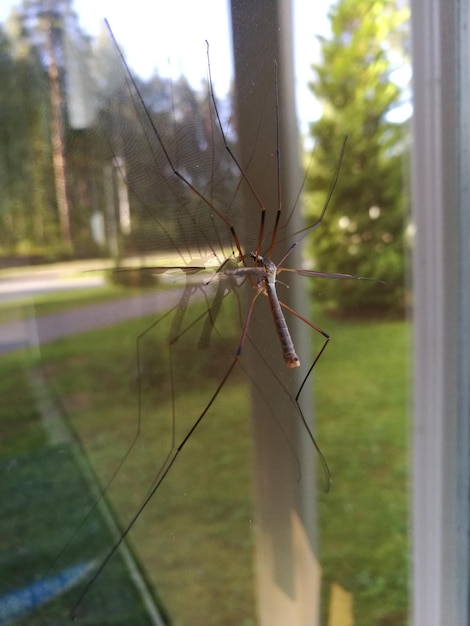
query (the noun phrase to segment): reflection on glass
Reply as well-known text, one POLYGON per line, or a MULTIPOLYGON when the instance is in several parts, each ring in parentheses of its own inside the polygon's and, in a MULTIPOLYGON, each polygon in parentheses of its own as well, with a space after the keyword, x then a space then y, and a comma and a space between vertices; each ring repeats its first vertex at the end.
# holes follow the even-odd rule
MULTIPOLYGON (((240 255, 268 249, 277 209, 276 115, 275 73, 267 74, 265 100, 250 104, 256 129, 251 147, 237 145, 239 129, 229 96, 217 94, 220 126, 207 84, 197 91, 184 77, 135 79, 145 110, 109 37, 87 43, 77 20, 57 7, 57 13, 31 17, 19 12, 2 41, 5 51, 4 80, 14 87, 1 97, 7 150, 2 150, 2 268, 0 287, 2 397, 9 399, 1 412, 2 515, 0 523, 5 573, 0 582, 0 617, 26 624, 63 623, 73 610, 83 623, 255 624, 262 620, 257 608, 260 570, 271 565, 260 561, 260 545, 270 539, 257 533, 262 495, 252 487, 263 483, 280 508, 276 523, 283 533, 287 505, 279 485, 285 476, 306 499, 303 508, 317 510, 318 533, 314 542, 298 518, 287 521, 310 550, 314 544, 323 623, 333 624, 341 613, 362 624, 407 622, 407 537, 405 391, 405 347, 403 255, 402 127, 386 120, 386 110, 395 100, 381 101, 380 76, 356 96, 367 58, 346 84, 337 66, 357 53, 352 36, 325 44, 315 92, 325 100, 331 88, 336 106, 312 127, 318 145, 304 179, 286 201, 277 233, 281 252, 302 235, 289 233, 289 221, 301 211, 295 197, 302 187, 308 225, 318 217, 334 172, 344 134, 350 134, 339 181, 322 227, 302 242, 304 258, 290 267, 302 267, 304 276, 282 274, 278 288, 285 300, 296 283, 314 290, 315 304, 302 314, 333 338, 315 371, 315 433, 332 474, 332 489, 324 494, 324 475, 293 398, 299 389, 285 366, 265 298, 259 298, 261 325, 268 327, 268 341, 260 347, 258 334, 249 328, 241 361, 234 361, 243 332, 249 283, 226 271, 240 263, 240 255), (262 446, 249 423, 253 394, 267 414, 258 418, 280 451, 277 477, 262 475, 253 441, 262 446), (259 245, 261 209, 244 176, 254 174, 255 151, 266 146, 275 202, 266 206, 266 227, 259 245), (281 410, 273 396, 252 386, 255 373, 244 352, 255 352, 273 390, 289 399, 290 411, 281 410), (313 280, 312 271, 348 273, 386 280, 386 286, 367 281, 313 280), (301 463, 304 452, 318 465, 313 478, 305 474, 301 463), (130 533, 111 557, 111 551, 131 524, 130 533), (369 101, 369 117, 361 118, 364 98, 369 101), (225 148, 223 133, 241 168, 225 148), (200 424, 186 441, 186 435, 201 416, 200 424), (251 196, 248 219, 241 215, 251 196), (301 425, 293 435, 292 420, 301 425)), ((287 562, 274 545, 279 575, 273 594, 286 589, 287 562)), ((307 330, 305 340, 317 355, 325 338, 307 330)), ((302 606, 301 582, 295 581, 287 599, 302 606)), ((367 34, 352 19, 344 32, 370 38, 369 17, 367 34)), ((203 46, 199 64, 208 68, 203 46)))

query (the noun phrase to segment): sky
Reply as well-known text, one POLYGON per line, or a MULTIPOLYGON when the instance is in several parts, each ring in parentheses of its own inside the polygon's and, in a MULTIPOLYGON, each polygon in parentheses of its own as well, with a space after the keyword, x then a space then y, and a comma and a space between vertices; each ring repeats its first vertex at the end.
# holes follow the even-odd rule
MULTIPOLYGON (((219 95, 227 93, 232 76, 232 62, 230 46, 229 0, 134 0, 125 3, 114 0, 74 0, 74 8, 79 16, 79 23, 83 30, 91 35, 98 35, 103 26, 103 18, 107 18, 117 39, 125 51, 129 65, 144 78, 148 78, 156 69, 161 76, 177 76, 184 72, 194 87, 199 86, 207 71, 205 39, 211 43, 211 63, 215 88, 219 95), (178 30, 173 26, 179 23, 178 30)), ((329 34, 329 25, 326 15, 331 0, 293 0, 294 10, 294 29, 297 108, 302 133, 307 133, 309 122, 317 118, 321 111, 306 84, 314 77, 309 65, 318 59, 318 46, 316 40, 318 34, 329 34)), ((19 0, 0 0, 0 23, 5 20, 19 0)))

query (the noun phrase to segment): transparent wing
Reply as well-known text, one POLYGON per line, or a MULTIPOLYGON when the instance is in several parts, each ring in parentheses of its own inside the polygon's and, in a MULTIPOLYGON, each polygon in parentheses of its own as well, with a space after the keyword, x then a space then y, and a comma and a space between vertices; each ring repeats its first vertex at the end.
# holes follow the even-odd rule
MULTIPOLYGON (((99 114, 92 134, 94 150, 85 155, 89 173, 95 180, 94 192, 104 210, 105 232, 117 266, 111 277, 146 292, 128 293, 114 305, 116 310, 132 302, 138 313, 144 311, 143 302, 151 298, 152 314, 83 338, 77 359, 76 345, 69 344, 70 361, 64 371, 48 371, 61 393, 72 437, 79 443, 75 455, 90 468, 95 492, 88 507, 76 500, 72 524, 49 570, 55 572, 83 566, 80 590, 73 589, 57 610, 59 615, 66 609, 81 619, 109 614, 130 591, 125 583, 119 583, 122 549, 127 571, 136 567, 124 541, 128 539, 146 575, 140 577, 138 596, 144 598, 145 579, 150 580, 150 597, 156 593, 172 615, 186 615, 187 598, 193 598, 191 616, 209 614, 200 596, 209 592, 218 599, 222 624, 230 614, 235 622, 253 617, 251 459, 248 384, 256 369, 263 368, 272 388, 288 398, 289 410, 279 410, 276 401, 254 384, 253 390, 267 414, 265 428, 275 432, 280 449, 287 450, 288 461, 281 473, 301 478, 291 422, 302 419, 291 379, 279 375, 281 352, 266 298, 257 297, 257 318, 273 327, 262 344, 251 329, 240 287, 254 287, 257 294, 257 278, 247 272, 239 274, 233 269, 245 265, 252 252, 271 255, 276 231, 286 257, 289 243, 284 235, 279 200, 266 207, 250 183, 250 171, 259 134, 272 134, 272 154, 269 163, 275 188, 278 159, 276 130, 264 126, 266 107, 276 111, 274 78, 268 77, 265 105, 253 114, 256 121, 252 149, 245 147, 243 163, 237 160, 236 136, 229 114, 218 117, 209 89, 196 94, 184 79, 170 81, 156 77, 144 83, 131 75, 112 40, 111 83, 103 86, 99 114), (240 349, 243 341, 256 354, 255 367, 246 362, 240 349)), ((229 112, 229 103, 220 102, 217 113, 229 112)))
MULTIPOLYGON (((234 368, 244 320, 238 286, 243 282, 224 273, 228 266, 238 266, 243 245, 256 240, 257 231, 244 239, 239 224, 240 173, 224 146, 207 90, 196 94, 184 80, 133 82, 115 50, 111 90, 104 94, 94 133, 95 150, 88 163, 97 179, 97 194, 105 211, 105 229, 119 265, 109 276, 132 287, 115 308, 131 305, 143 311, 142 298, 152 297, 153 314, 98 332, 95 339, 84 338, 79 362, 74 364, 68 392, 60 371, 49 372, 59 388, 74 436, 99 485, 83 517, 84 501, 74 499, 69 532, 63 531, 64 546, 55 546, 55 558, 49 570, 54 574, 83 563, 83 577, 56 611, 74 611, 78 619, 101 619, 123 593, 120 577, 121 558, 112 552, 126 535, 151 584, 151 591, 162 597, 163 605, 177 615, 184 607, 183 597, 197 597, 199 586, 223 598, 229 588, 245 598, 234 614, 249 617, 253 612, 249 520, 253 518, 248 467, 251 458, 246 380, 243 367, 234 368), (107 503, 115 523, 111 533, 101 528, 107 503), (172 580, 177 560, 184 560, 185 582, 172 580), (229 552, 237 567, 221 576, 229 552), (191 432, 184 455, 173 465, 173 460, 191 432), (245 524, 227 522, 235 509, 245 524), (171 480, 159 483, 171 462, 171 480), (204 420, 196 431, 191 430, 202 416, 204 420), (134 291, 135 285, 145 287, 144 293, 134 291), (236 459, 243 459, 241 474, 236 459)), ((227 121, 226 133, 232 142, 234 133, 227 121)), ((41 613, 52 617, 55 611, 50 606, 41 613)), ((205 48, 202 44, 201 62, 205 64, 205 48)))

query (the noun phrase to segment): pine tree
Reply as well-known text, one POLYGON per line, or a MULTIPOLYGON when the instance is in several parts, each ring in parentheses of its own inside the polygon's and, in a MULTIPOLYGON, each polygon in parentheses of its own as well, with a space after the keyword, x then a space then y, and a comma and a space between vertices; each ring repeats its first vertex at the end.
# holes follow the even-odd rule
POLYGON ((322 62, 313 66, 316 76, 310 87, 323 105, 323 117, 311 125, 311 134, 315 141, 314 159, 309 171, 308 186, 311 191, 310 215, 318 215, 325 200, 344 137, 349 136, 338 183, 324 222, 314 241, 314 256, 317 268, 322 271, 336 271, 385 280, 385 285, 367 281, 343 281, 331 280, 322 282, 321 291, 330 306, 345 314, 364 314, 366 310, 381 313, 402 310, 404 299, 404 214, 407 203, 403 177, 403 159, 406 152, 406 124, 392 123, 387 116, 401 101, 402 91, 392 80, 393 71, 406 65, 405 41, 409 9, 399 7, 400 0, 339 0, 330 11, 332 37, 321 41, 322 62))
POLYGON ((0 29, 0 82, 3 87, 0 91, 0 255, 7 256, 41 251, 52 240, 55 216, 49 207, 54 204, 54 194, 50 164, 51 159, 48 120, 48 102, 45 96, 46 81, 38 59, 34 52, 26 47, 14 46, 11 38, 0 29))

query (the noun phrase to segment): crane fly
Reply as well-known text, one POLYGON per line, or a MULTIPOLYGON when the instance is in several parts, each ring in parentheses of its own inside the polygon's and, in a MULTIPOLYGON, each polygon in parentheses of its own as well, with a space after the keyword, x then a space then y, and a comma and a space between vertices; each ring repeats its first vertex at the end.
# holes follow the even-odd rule
MULTIPOLYGON (((295 204, 286 215, 281 206, 279 130, 275 129, 274 167, 278 198, 272 223, 268 226, 271 209, 267 208, 250 179, 249 165, 241 162, 234 147, 236 132, 229 122, 225 127, 214 91, 207 42, 208 94, 201 116, 186 83, 178 83, 178 103, 165 83, 155 84, 153 92, 146 92, 131 72, 111 30, 107 25, 121 72, 118 90, 107 116, 101 122, 119 179, 125 183, 132 207, 141 225, 138 253, 158 250, 165 262, 146 265, 144 272, 156 277, 169 288, 167 306, 152 324, 143 329, 137 339, 137 367, 138 427, 126 452, 103 490, 104 496, 141 440, 141 420, 157 397, 159 403, 170 417, 166 442, 159 436, 164 462, 157 462, 154 476, 114 544, 101 561, 75 601, 72 612, 74 616, 114 555, 156 494, 166 487, 168 475, 203 425, 226 393, 228 382, 240 375, 251 379, 242 359, 247 342, 256 349, 256 341, 250 334, 250 325, 260 300, 268 300, 273 328, 278 340, 277 355, 282 356, 285 371, 305 367, 299 388, 293 393, 269 361, 261 357, 273 380, 289 398, 292 406, 291 416, 279 415, 268 397, 262 397, 268 412, 286 447, 291 449, 292 465, 297 465, 293 443, 284 432, 283 420, 299 419, 323 466, 326 490, 330 487, 330 471, 298 400, 313 370, 330 340, 328 333, 284 302, 276 293, 280 275, 324 279, 364 279, 353 275, 287 267, 294 249, 321 225, 338 179, 345 146, 344 140, 325 203, 317 220, 289 241, 283 235, 285 225, 295 208, 295 204), (300 320, 321 337, 322 343, 312 363, 302 364, 291 336, 285 313, 300 320), (190 387, 190 378, 199 368, 205 376, 209 371, 213 386, 205 386, 199 398, 190 387), (240 218, 240 198, 242 191, 254 208, 249 226, 243 229, 240 218), (242 287, 252 288, 252 295, 244 314, 239 294, 242 287), (163 338, 158 349, 150 343, 157 328, 163 338), (198 357, 213 350, 218 359, 198 357), (276 252, 283 244, 285 249, 275 260, 276 252), (159 376, 163 367, 165 383, 159 376)), ((274 64, 273 94, 277 125, 279 120, 276 69, 274 64)))

